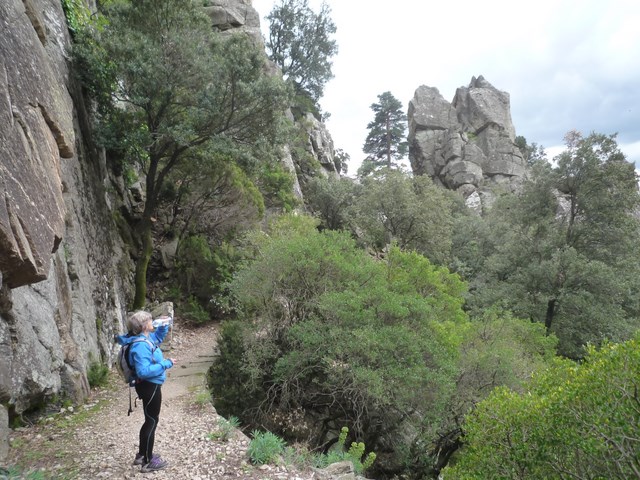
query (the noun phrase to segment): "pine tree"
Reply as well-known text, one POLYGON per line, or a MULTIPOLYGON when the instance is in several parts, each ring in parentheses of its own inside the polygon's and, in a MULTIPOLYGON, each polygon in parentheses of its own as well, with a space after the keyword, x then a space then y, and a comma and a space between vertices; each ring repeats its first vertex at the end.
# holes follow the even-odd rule
POLYGON ((397 161, 405 157, 408 147, 405 133, 407 120, 406 115, 402 110, 402 103, 388 91, 378 95, 379 102, 371 105, 371 109, 375 112, 374 120, 367 125, 369 132, 362 150, 367 155, 359 172, 360 176, 365 176, 382 167, 395 168, 399 167, 397 161))

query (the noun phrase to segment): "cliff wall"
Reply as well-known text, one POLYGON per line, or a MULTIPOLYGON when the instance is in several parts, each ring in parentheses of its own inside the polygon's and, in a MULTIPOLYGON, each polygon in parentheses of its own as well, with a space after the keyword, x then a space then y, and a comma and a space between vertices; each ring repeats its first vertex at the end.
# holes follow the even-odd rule
POLYGON ((69 70, 69 35, 60 0, 9 0, 0 3, 0 126, 0 250, 0 418, 0 460, 6 452, 6 427, 10 418, 42 405, 56 396, 81 401, 88 393, 87 368, 94 361, 112 362, 114 354, 112 335, 121 330, 131 283, 131 259, 115 227, 117 189, 108 177, 103 156, 87 147, 88 123, 81 96, 69 70))

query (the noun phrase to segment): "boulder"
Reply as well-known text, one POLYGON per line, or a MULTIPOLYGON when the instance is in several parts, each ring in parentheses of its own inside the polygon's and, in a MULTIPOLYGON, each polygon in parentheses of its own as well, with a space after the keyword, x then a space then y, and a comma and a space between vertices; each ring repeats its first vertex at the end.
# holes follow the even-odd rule
POLYGON ((260 27, 260 21, 258 12, 253 8, 251 0, 209 0, 205 2, 204 10, 211 20, 212 27, 218 31, 235 33, 240 32, 246 33, 256 45, 263 49, 264 45, 263 39, 260 27))

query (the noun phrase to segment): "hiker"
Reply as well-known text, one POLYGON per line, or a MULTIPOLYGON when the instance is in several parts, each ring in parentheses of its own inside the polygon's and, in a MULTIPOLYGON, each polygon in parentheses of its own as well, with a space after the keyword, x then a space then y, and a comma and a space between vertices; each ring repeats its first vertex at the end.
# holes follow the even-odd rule
POLYGON ((122 346, 131 343, 129 350, 129 359, 131 367, 135 370, 135 387, 138 397, 143 401, 144 421, 139 433, 139 447, 133 465, 141 465, 141 472, 149 472, 164 469, 169 463, 153 452, 155 433, 159 418, 162 398, 161 387, 166 378, 166 370, 172 367, 177 361, 173 358, 164 359, 162 352, 158 345, 163 341, 169 330, 169 324, 161 324, 154 330, 152 315, 146 311, 140 310, 133 313, 127 320, 129 334, 117 336, 117 340, 122 346))

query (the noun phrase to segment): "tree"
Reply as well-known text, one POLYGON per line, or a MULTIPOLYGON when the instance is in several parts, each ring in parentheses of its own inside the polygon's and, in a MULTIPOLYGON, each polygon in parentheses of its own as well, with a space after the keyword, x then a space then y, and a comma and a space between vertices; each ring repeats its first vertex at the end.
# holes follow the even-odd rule
POLYGON ((523 392, 533 375, 543 371, 555 356, 556 337, 546 335, 542 325, 515 318, 508 312, 493 308, 484 312, 481 317, 473 318, 465 328, 458 329, 452 334, 462 336, 457 366, 455 388, 439 418, 426 418, 421 427, 421 433, 412 446, 412 468, 413 478, 438 478, 441 470, 464 444, 465 417, 473 412, 478 403, 488 397, 495 388, 505 386, 516 392, 523 392))
POLYGON ((534 378, 525 392, 518 393, 505 388, 497 389, 468 417, 465 426, 465 445, 458 460, 453 468, 445 470, 444 477, 453 480, 488 478, 519 479, 573 479, 600 478, 624 480, 640 478, 640 435, 638 393, 640 386, 640 336, 620 344, 605 344, 600 351, 591 346, 583 362, 577 363, 567 360, 559 360, 550 368, 534 378))
POLYGON ((640 286, 637 275, 640 258, 636 250, 640 236, 640 223, 636 214, 640 199, 633 165, 625 161, 615 142, 615 136, 592 134, 585 138, 573 133, 567 137, 568 150, 556 158, 557 167, 540 161, 533 166, 530 177, 524 184, 519 194, 503 196, 497 200, 486 218, 489 227, 475 232, 484 231, 487 237, 477 242, 483 249, 474 251, 453 249, 459 254, 469 253, 477 257, 464 259, 460 263, 472 267, 476 274, 471 283, 470 307, 479 311, 497 302, 512 310, 516 316, 541 323, 559 338, 559 353, 574 358, 580 357, 587 343, 599 344, 606 338, 618 341, 628 339, 638 326, 638 305, 636 299, 640 286))
POLYGON ((318 176, 310 180, 307 186, 306 198, 310 210, 321 219, 323 227, 332 230, 348 229, 351 227, 352 219, 351 217, 354 203, 360 189, 358 184, 352 179, 344 177, 326 177, 318 176))
POLYGON ((320 12, 316 14, 308 5, 308 0, 282 0, 275 6, 267 17, 270 22, 269 29, 269 36, 266 43, 266 47, 270 58, 281 70, 284 77, 293 83, 296 94, 310 97, 315 104, 323 96, 324 84, 333 77, 331 58, 339 51, 336 42, 331 36, 336 33, 336 28, 330 16, 331 10, 326 3, 321 4, 320 12))
POLYGON ((229 161, 236 161, 243 169, 250 170, 256 164, 240 163, 241 159, 255 159, 259 149, 263 158, 269 158, 270 150, 280 145, 284 111, 289 102, 289 93, 280 80, 264 76, 264 58, 245 36, 222 37, 213 33, 207 16, 191 0, 142 0, 131 3, 116 2, 104 11, 108 22, 89 44, 97 48, 85 48, 84 64, 89 67, 84 75, 90 90, 111 88, 110 95, 98 94, 97 99, 101 101, 103 143, 128 163, 136 163, 145 175, 145 207, 136 229, 142 244, 136 265, 136 291, 133 308, 140 308, 145 304, 147 267, 153 250, 152 227, 161 192, 172 171, 182 163, 190 161, 197 152, 216 150, 230 152, 229 161))
POLYGON ((530 146, 527 142, 526 138, 522 136, 517 136, 514 143, 520 150, 527 165, 532 166, 535 162, 540 161, 547 161, 546 153, 543 147, 534 142, 530 146))
POLYGON ((407 119, 402 107, 402 103, 388 91, 378 95, 379 103, 372 104, 371 108, 375 114, 374 120, 367 125, 369 131, 363 147, 363 153, 368 154, 359 172, 359 176, 364 176, 384 166, 388 168, 397 168, 397 161, 405 158, 408 148, 408 143, 405 136, 407 119))
POLYGON ((451 250, 453 201, 449 193, 438 187, 426 176, 413 177, 401 171, 382 169, 378 177, 368 177, 363 180, 362 194, 355 200, 355 228, 366 245, 380 252, 395 241, 401 249, 413 249, 424 255, 436 264, 445 264, 449 257, 451 250))
POLYGON ((257 402, 234 414, 241 416, 245 424, 262 424, 297 438, 311 439, 314 446, 322 445, 335 425, 347 425, 372 450, 381 445, 397 444, 392 454, 398 468, 402 450, 406 452, 410 441, 403 432, 414 431, 424 413, 436 419, 450 394, 455 368, 456 335, 451 333, 457 326, 467 324, 462 307, 463 283, 444 268, 435 266, 419 254, 401 252, 397 247, 390 250, 385 261, 377 261, 358 248, 348 234, 341 232, 309 230, 270 231, 259 244, 259 257, 235 275, 230 288, 238 302, 243 327, 228 330, 242 335, 241 342, 223 338, 222 343, 230 354, 241 355, 241 360, 221 359, 240 366, 240 371, 229 387, 216 381, 217 374, 212 375, 220 405, 233 405, 226 393, 253 398, 257 402), (313 426, 305 422, 313 418, 313 426))

